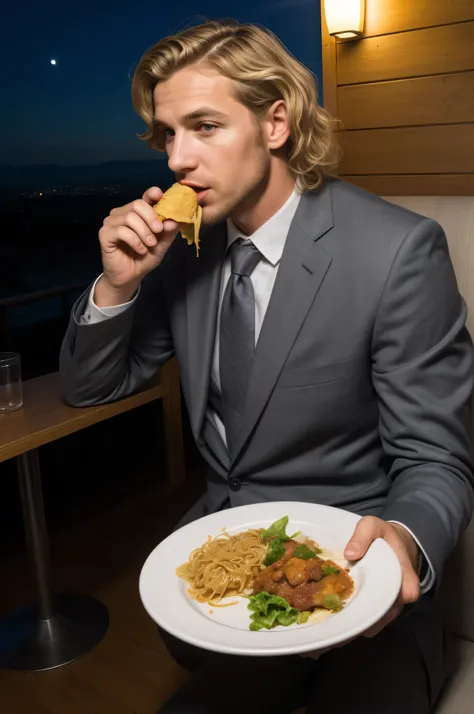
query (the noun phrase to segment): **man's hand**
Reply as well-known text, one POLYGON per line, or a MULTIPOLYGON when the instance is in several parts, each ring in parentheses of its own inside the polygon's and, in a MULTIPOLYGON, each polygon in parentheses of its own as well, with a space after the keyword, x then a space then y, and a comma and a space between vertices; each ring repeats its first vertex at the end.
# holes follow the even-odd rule
MULTIPOLYGON (((344 556, 347 560, 354 561, 360 560, 366 553, 372 542, 378 538, 382 538, 391 546, 399 560, 402 571, 402 585, 398 598, 393 606, 381 620, 361 635, 368 638, 374 637, 399 615, 404 605, 417 601, 420 594, 420 581, 417 573, 420 554, 418 546, 407 530, 398 524, 389 523, 377 517, 368 516, 362 518, 358 523, 353 534, 344 551, 344 556)), ((301 656, 316 659, 334 647, 329 647, 322 650, 306 653, 301 656)), ((341 647, 352 641, 355 637, 334 646, 341 647)))
POLYGON ((113 209, 105 219, 99 233, 103 267, 103 273, 96 286, 94 300, 98 307, 120 304, 129 300, 137 289, 143 277, 159 265, 176 237, 179 227, 176 222, 167 219, 162 224, 152 206, 164 195, 159 187, 151 187, 144 193, 143 197, 121 207, 113 209))
POLYGON ((357 561, 363 557, 374 540, 380 538, 386 541, 392 548, 399 560, 402 571, 402 586, 397 600, 393 606, 381 620, 362 635, 366 637, 372 637, 379 633, 384 627, 398 617, 404 605, 417 601, 420 594, 420 583, 418 575, 419 547, 406 529, 399 525, 386 522, 380 518, 369 516, 363 518, 358 522, 353 535, 345 548, 344 555, 348 560, 357 561))

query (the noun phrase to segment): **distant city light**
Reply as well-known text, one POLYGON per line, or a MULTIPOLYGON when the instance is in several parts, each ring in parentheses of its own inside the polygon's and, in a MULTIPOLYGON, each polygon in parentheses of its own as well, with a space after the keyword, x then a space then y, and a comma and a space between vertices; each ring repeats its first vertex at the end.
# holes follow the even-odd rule
POLYGON ((56 65, 57 63, 55 59, 52 59, 51 61, 51 65, 56 65))

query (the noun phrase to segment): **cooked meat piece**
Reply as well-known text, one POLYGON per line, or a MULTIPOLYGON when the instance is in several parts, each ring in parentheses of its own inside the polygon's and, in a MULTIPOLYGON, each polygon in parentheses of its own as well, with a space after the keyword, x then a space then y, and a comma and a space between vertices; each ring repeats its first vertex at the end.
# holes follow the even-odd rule
POLYGON ((332 574, 325 577, 318 584, 318 588, 314 594, 313 601, 315 606, 323 606, 324 599, 327 595, 336 594, 340 596, 343 600, 348 598, 353 589, 353 581, 347 572, 342 569, 338 575, 332 574))
POLYGON ((301 559, 292 557, 283 565, 283 571, 289 584, 294 587, 307 581, 306 572, 306 561, 301 559))
POLYGON ((307 576, 309 581, 314 581, 319 582, 323 576, 322 572, 323 564, 323 560, 319 559, 311 559, 307 561, 307 576))
POLYGON ((288 597, 285 596, 291 606, 297 610, 305 611, 306 610, 313 610, 315 606, 314 599, 317 593, 320 583, 312 582, 310 583, 304 583, 296 587, 291 589, 291 592, 288 592, 288 597))
POLYGON ((322 576, 322 565, 325 562, 318 558, 314 558, 306 560, 299 558, 290 557, 283 563, 284 559, 289 556, 286 553, 281 560, 262 570, 255 580, 253 589, 254 593, 265 591, 270 593, 281 594, 276 586, 280 586, 282 582, 286 582, 292 589, 302 584, 321 580, 322 576))
POLYGON ((283 565, 283 572, 290 584, 295 587, 303 583, 314 581, 318 581, 322 578, 321 563, 322 563, 321 559, 313 558, 306 560, 292 557, 283 565))
POLYGON ((262 570, 253 583, 253 595, 263 591, 273 594, 275 593, 275 589, 283 576, 282 571, 275 571, 272 565, 262 570))
POLYGON ((285 546, 293 543, 293 547, 285 548, 285 555, 277 562, 262 570, 255 580, 253 587, 253 594, 264 591, 285 598, 291 606, 298 610, 311 610, 318 606, 322 607, 326 594, 336 594, 345 600, 351 594, 353 587, 353 580, 346 571, 341 568, 338 574, 332 574, 324 576, 322 571, 325 566, 330 565, 337 567, 332 561, 326 561, 318 557, 306 560, 291 557, 297 543, 290 541, 285 546))

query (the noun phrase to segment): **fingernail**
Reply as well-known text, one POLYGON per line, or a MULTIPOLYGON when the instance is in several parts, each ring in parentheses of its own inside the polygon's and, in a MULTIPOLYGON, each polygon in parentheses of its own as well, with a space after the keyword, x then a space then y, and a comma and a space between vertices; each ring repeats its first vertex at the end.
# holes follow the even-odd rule
POLYGON ((148 235, 146 239, 148 245, 152 246, 155 245, 156 241, 156 240, 153 235, 148 235))
POLYGON ((161 231, 162 227, 162 225, 160 222, 156 221, 154 221, 152 225, 153 230, 156 232, 161 231))
POLYGON ((345 556, 350 559, 356 557, 358 552, 357 550, 352 547, 350 547, 345 550, 345 556))

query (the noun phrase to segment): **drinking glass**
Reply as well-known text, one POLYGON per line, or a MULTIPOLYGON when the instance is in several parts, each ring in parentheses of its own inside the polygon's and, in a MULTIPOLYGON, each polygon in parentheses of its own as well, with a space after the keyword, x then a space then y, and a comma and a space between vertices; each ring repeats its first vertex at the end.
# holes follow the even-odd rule
POLYGON ((21 359, 19 354, 14 352, 0 352, 0 413, 9 412, 19 409, 23 403, 21 371, 21 359))

